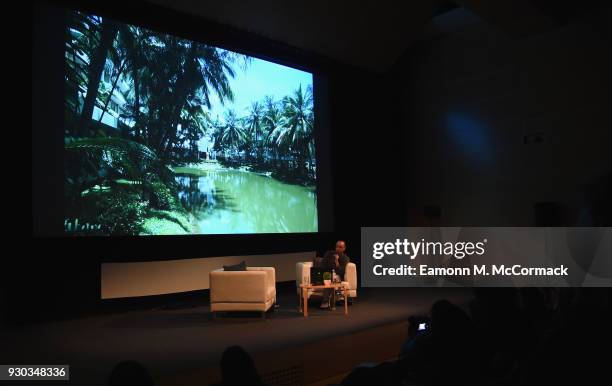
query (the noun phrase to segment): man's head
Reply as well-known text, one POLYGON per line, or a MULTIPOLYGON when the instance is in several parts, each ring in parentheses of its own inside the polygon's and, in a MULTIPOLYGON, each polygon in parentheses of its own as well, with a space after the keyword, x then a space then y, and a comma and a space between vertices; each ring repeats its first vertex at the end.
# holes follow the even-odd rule
POLYGON ((336 253, 341 256, 342 255, 343 255, 346 249, 346 245, 344 241, 343 240, 339 240, 336 242, 335 249, 336 253))

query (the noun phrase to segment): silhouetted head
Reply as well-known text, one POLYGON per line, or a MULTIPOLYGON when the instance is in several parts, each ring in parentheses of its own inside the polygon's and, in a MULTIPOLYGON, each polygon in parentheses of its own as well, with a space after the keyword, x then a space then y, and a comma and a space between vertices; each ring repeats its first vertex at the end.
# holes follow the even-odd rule
POLYGON ((342 256, 344 253, 346 249, 346 245, 345 241, 341 240, 339 240, 336 242, 335 249, 336 253, 340 256, 342 256))
POLYGON ((262 383, 257 372, 253 359, 250 356, 241 346, 230 346, 224 352, 221 361, 221 368, 222 384, 227 386, 234 385, 261 385, 262 383))
POLYGON ((147 369, 141 364, 135 361, 121 361, 113 368, 109 380, 109 386, 153 386, 154 382, 147 369))

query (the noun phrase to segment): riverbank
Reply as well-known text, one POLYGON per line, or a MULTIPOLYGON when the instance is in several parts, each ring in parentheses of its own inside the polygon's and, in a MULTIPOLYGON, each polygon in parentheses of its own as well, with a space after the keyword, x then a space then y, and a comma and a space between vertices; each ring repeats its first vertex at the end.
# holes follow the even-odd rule
POLYGON ((181 174, 204 175, 208 172, 221 171, 225 170, 236 171, 241 171, 248 172, 264 176, 270 177, 272 176, 272 172, 255 171, 252 167, 243 165, 243 166, 234 167, 232 166, 224 165, 216 161, 202 161, 204 162, 187 164, 183 166, 177 166, 171 167, 172 171, 176 174, 181 174))
POLYGON ((307 181, 300 179, 292 178, 288 175, 259 168, 253 165, 251 165, 224 163, 214 160, 208 160, 197 163, 193 163, 182 166, 175 166, 171 168, 175 174, 188 174, 202 176, 209 172, 228 170, 231 171, 240 171, 247 172, 267 177, 272 178, 282 183, 302 186, 313 190, 316 186, 315 181, 307 181))

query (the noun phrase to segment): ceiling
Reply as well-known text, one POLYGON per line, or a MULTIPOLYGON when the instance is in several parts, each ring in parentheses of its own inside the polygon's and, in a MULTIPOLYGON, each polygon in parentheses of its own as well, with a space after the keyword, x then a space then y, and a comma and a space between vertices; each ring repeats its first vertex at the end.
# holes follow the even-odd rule
MULTIPOLYGON (((434 16, 454 7, 449 0, 382 0, 372 1, 340 0, 260 0, 256 1, 236 0, 148 0, 159 5, 262 36, 336 61, 372 71, 383 72, 389 69, 412 43, 427 36, 432 26, 431 21, 434 16)), ((561 0, 455 0, 454 2, 488 23, 497 27, 514 37, 519 38, 542 32, 559 25, 559 11, 568 15, 576 11, 574 3, 561 0), (558 4, 570 4, 563 8, 558 4)), ((585 0, 586 4, 597 0, 585 0)))
POLYGON ((356 0, 311 0, 307 1, 287 0, 260 0, 256 1, 234 0, 211 1, 207 0, 149 0, 154 3, 246 31, 348 64, 365 69, 380 72, 387 70, 404 51, 420 34, 431 18, 441 1, 437 0, 402 1, 392 0, 384 0, 357 2, 356 0))

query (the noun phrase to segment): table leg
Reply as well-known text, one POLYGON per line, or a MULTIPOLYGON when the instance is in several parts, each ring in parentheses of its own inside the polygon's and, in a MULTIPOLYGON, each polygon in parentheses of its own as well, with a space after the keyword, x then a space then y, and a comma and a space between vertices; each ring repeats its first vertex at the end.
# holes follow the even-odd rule
POLYGON ((345 315, 348 315, 348 291, 346 287, 344 287, 344 301, 345 315))
POLYGON ((303 301, 303 311, 304 317, 307 317, 308 315, 308 300, 307 296, 308 292, 308 289, 303 287, 302 289, 303 301))
POLYGON ((332 295, 330 301, 330 310, 335 310, 336 306, 336 288, 332 288, 332 295))

